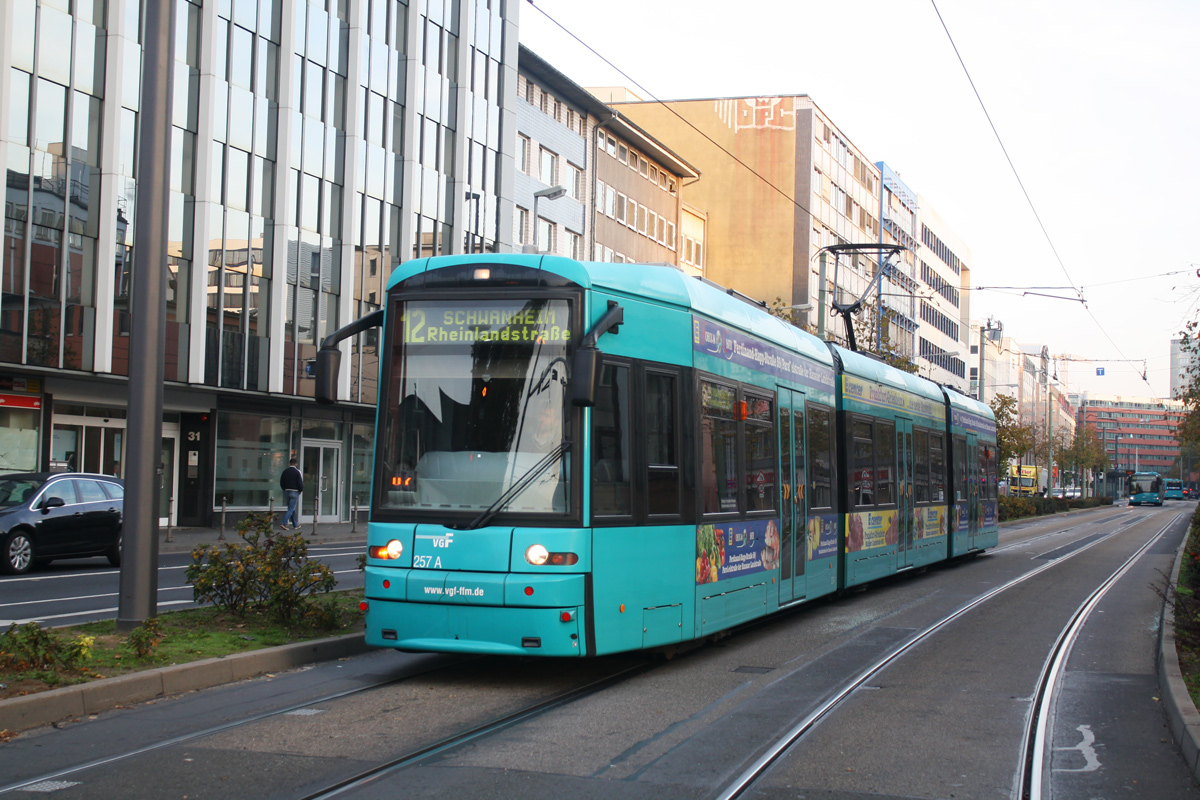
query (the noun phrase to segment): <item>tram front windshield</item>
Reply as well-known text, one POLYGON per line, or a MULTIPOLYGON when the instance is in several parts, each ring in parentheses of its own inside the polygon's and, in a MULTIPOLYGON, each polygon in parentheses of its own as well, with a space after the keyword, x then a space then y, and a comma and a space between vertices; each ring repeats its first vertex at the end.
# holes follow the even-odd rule
POLYGON ((1157 475, 1145 475, 1135 474, 1130 480, 1130 487, 1129 492, 1133 494, 1152 493, 1157 494, 1160 489, 1160 477, 1157 475))
POLYGON ((571 310, 568 299, 430 300, 399 302, 391 308, 391 357, 379 423, 382 436, 377 461, 377 507, 434 512, 484 512, 526 514, 565 514, 571 510, 566 467, 570 456, 564 440, 571 310))

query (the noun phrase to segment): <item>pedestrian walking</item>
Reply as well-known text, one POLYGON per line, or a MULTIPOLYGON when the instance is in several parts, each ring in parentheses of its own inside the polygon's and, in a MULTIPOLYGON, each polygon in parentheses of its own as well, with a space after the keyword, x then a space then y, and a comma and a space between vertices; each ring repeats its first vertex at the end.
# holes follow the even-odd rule
POLYGON ((280 477, 280 486, 284 492, 287 503, 287 509, 280 526, 286 530, 299 530, 298 515, 300 497, 303 489, 303 476, 298 467, 298 462, 296 458, 292 458, 280 477))

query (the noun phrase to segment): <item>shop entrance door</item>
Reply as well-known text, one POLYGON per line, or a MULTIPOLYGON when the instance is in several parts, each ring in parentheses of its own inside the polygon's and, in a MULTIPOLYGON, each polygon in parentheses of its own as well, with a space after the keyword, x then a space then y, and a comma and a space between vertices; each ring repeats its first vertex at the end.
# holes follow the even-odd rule
POLYGON ((176 488, 178 484, 177 464, 178 440, 178 431, 168 431, 165 423, 161 442, 160 477, 158 501, 159 505, 159 527, 167 527, 175 525, 177 521, 177 504, 176 488))
POLYGON ((340 520, 340 498, 342 494, 340 462, 341 456, 341 445, 337 442, 308 441, 303 442, 301 470, 304 478, 304 487, 301 499, 301 520, 311 522, 314 516, 317 522, 336 522, 340 520))

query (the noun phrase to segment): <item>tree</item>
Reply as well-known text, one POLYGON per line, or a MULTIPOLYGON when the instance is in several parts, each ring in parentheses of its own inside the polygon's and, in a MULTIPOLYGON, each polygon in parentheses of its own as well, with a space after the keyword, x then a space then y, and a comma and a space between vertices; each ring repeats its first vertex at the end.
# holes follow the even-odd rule
POLYGON ((997 394, 991 402, 990 406, 996 419, 997 431, 997 445, 998 461, 1003 472, 1007 475, 1007 465, 1013 461, 1021 459, 1034 445, 1034 436, 1032 426, 1024 425, 1020 422, 1017 399, 1011 395, 997 394))
POLYGON ((1200 321, 1193 320, 1185 325, 1185 329, 1181 333, 1181 350, 1186 356, 1185 360, 1188 365, 1183 374, 1184 385, 1175 397, 1184 403, 1185 413, 1176 428, 1176 438, 1181 445, 1200 445, 1200 357, 1200 321))
POLYGON ((1089 470, 1094 474, 1106 470, 1111 463, 1094 427, 1085 426, 1077 427, 1073 437, 1064 433, 1056 438, 1055 446, 1060 467, 1076 474, 1076 485, 1087 485, 1083 474, 1089 470))

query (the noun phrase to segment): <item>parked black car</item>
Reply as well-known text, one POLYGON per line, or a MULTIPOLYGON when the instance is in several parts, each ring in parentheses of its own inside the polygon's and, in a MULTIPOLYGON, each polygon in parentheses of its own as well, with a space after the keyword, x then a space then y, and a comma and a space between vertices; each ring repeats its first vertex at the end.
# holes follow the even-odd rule
POLYGON ((61 558, 105 556, 114 567, 120 565, 124 487, 120 479, 105 475, 82 473, 12 473, 0 475, 0 571, 11 574, 26 573, 31 567, 61 558))

